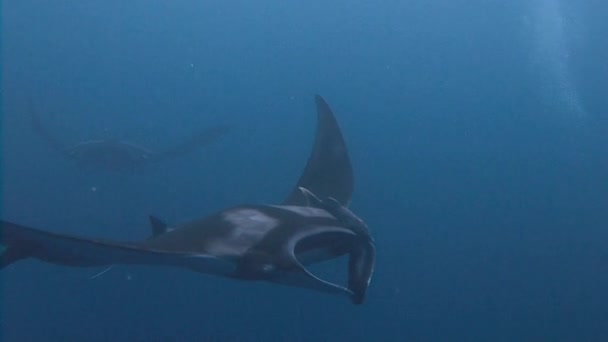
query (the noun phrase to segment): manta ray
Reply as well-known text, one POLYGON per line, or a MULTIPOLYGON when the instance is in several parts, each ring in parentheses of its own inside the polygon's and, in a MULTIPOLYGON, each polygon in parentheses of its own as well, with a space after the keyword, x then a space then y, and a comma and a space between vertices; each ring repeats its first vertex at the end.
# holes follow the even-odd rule
POLYGON ((80 165, 97 169, 112 170, 121 170, 132 169, 147 164, 181 156, 201 147, 208 145, 218 140, 231 130, 231 125, 218 125, 205 129, 186 140, 163 151, 155 152, 131 142, 112 138, 83 141, 71 145, 63 142, 58 138, 43 125, 36 111, 31 110, 31 125, 34 131, 52 148, 68 159, 76 161, 80 165))
POLYGON ((348 208, 353 191, 353 172, 347 149, 338 124, 329 106, 320 96, 316 95, 316 103, 318 120, 315 142, 303 172, 288 196, 281 203, 270 205, 257 204, 240 205, 221 210, 201 219, 177 225, 168 225, 157 217, 149 216, 153 234, 141 241, 123 242, 84 238, 40 230, 1 220, 0 241, 5 250, 0 257, 0 270, 23 259, 31 258, 55 264, 77 267, 94 267, 129 264, 178 267, 206 274, 244 281, 260 281, 308 289, 326 293, 347 295, 355 305, 363 303, 373 273, 375 262, 375 244, 366 224, 348 208), (348 256, 348 278, 344 286, 316 277, 307 266, 341 257, 348 256))

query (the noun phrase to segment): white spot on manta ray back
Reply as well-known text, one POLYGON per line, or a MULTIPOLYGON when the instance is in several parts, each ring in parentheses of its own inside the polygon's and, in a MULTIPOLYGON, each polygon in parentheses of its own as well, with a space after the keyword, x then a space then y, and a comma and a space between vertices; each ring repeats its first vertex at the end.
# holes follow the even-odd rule
POLYGON ((335 217, 323 209, 314 207, 294 206, 272 206, 274 207, 293 212, 301 216, 310 218, 313 217, 328 218, 332 219, 335 217))
POLYGON ((223 214, 225 220, 230 223, 236 228, 246 226, 248 230, 254 230, 258 232, 267 232, 278 225, 278 220, 265 214, 259 210, 251 209, 235 209, 227 212, 223 214))
POLYGON ((229 244, 215 244, 211 247, 213 252, 219 255, 239 255, 247 251, 250 247, 263 239, 265 235, 279 225, 279 220, 269 216, 258 210, 252 209, 246 209, 240 208, 223 213, 223 219, 231 225, 231 235, 229 244))

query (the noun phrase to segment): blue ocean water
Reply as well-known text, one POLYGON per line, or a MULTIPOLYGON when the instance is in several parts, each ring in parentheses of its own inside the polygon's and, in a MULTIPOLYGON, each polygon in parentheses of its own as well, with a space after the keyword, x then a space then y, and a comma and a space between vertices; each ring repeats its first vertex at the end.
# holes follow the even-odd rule
POLYGON ((26 260, 1 271, 0 329, 2 341, 508 341, 605 341, 608 337, 608 210, 608 130, 607 5, 599 1, 536 0, 532 1, 246 1, 144 0, 76 1, 8 0, 2 2, 2 219, 61 233, 120 240, 145 239, 149 234, 147 215, 152 213, 172 223, 184 222, 239 203, 276 203, 290 191, 305 164, 313 139, 315 120, 313 94, 323 94, 338 118, 350 150, 356 183, 352 209, 368 223, 377 243, 378 261, 366 303, 355 307, 345 298, 260 283, 235 282, 174 269, 118 266, 91 280, 102 269, 75 269, 26 260), (171 161, 126 173, 84 169, 62 158, 30 129, 27 112, 34 106, 50 129, 70 143, 103 137, 126 139, 159 151, 199 129, 221 123, 234 125, 235 129, 215 144, 171 161))

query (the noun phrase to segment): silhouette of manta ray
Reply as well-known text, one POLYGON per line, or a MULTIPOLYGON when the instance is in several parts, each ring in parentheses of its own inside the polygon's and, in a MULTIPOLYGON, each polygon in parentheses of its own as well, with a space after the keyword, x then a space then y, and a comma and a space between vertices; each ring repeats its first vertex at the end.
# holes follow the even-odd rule
POLYGON ((42 123, 36 111, 32 110, 30 113, 31 125, 34 131, 52 148, 68 159, 74 160, 80 165, 92 167, 96 169, 117 170, 131 169, 147 164, 163 161, 181 156, 213 143, 220 139, 233 128, 228 125, 219 125, 208 128, 201 131, 182 142, 159 152, 155 152, 127 141, 116 139, 102 139, 83 141, 71 145, 63 142, 48 130, 42 123))
POLYGON ((6 248, 0 256, 0 270, 22 259, 32 258, 61 265, 84 267, 105 266, 117 264, 136 264, 179 267, 202 273, 245 281, 261 281, 313 290, 326 293, 347 295, 355 305, 363 303, 373 273, 375 262, 375 246, 366 224, 347 208, 353 191, 353 173, 347 149, 338 125, 329 106, 321 97, 316 96, 318 119, 315 143, 301 177, 287 198, 277 205, 241 205, 222 210, 201 219, 170 227, 158 218, 150 217, 152 233, 147 240, 131 242, 104 241, 48 232, 0 220, 0 244, 6 248), (337 258, 344 255, 349 255, 347 285, 343 286, 323 280, 311 273, 306 266, 337 258))

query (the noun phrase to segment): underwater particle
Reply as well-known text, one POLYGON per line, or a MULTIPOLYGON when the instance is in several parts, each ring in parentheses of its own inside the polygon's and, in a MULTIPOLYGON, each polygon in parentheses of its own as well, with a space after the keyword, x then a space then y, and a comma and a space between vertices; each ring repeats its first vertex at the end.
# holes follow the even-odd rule
POLYGON ((90 279, 94 279, 99 277, 109 271, 112 267, 112 265, 108 267, 94 275, 88 278, 90 279))
POLYGON ((125 277, 125 278, 127 281, 131 281, 133 278, 131 274, 127 273, 125 277))
POLYGON ((90 189, 91 192, 96 192, 98 188, 96 186, 92 186, 90 189))
POLYGON ((541 64, 548 76, 543 87, 548 99, 571 113, 577 118, 583 118, 588 116, 577 87, 572 77, 570 62, 570 56, 569 41, 572 34, 569 29, 572 24, 564 12, 560 0, 536 0, 535 16, 532 18, 536 48, 535 57, 541 64))

